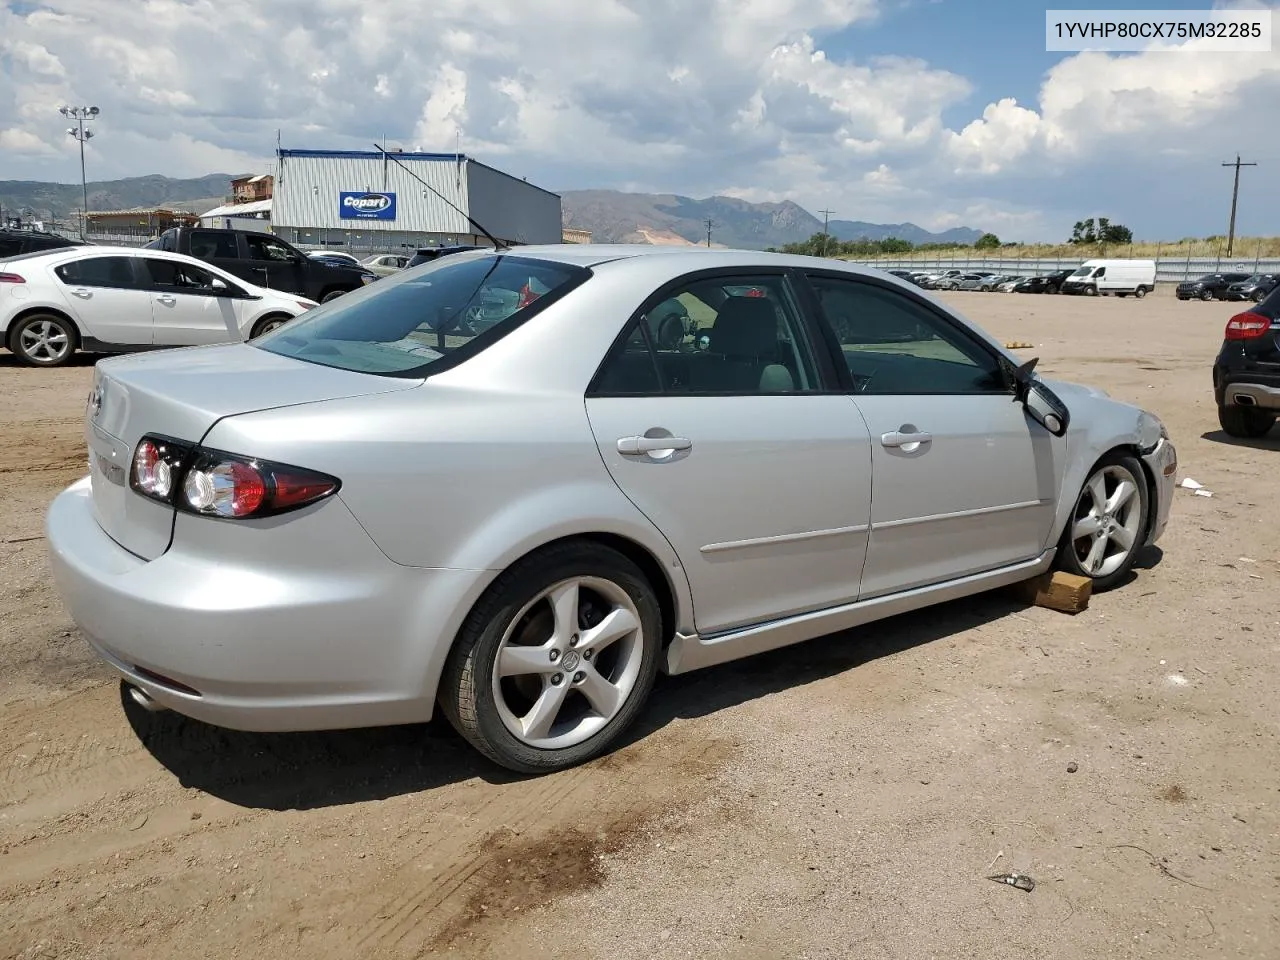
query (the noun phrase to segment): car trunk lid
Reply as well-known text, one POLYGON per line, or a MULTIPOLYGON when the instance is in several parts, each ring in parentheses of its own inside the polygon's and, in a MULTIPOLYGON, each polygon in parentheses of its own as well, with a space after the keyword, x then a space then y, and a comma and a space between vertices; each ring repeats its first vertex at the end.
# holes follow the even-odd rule
POLYGON ((173 509, 130 490, 128 482, 132 453, 142 436, 152 434, 196 444, 216 422, 226 416, 326 400, 409 389, 420 385, 420 380, 378 376, 321 366, 271 353, 243 343, 157 352, 104 360, 97 365, 86 411, 85 436, 88 448, 94 514, 101 528, 124 548, 144 559, 153 559, 168 550, 173 527, 173 509))

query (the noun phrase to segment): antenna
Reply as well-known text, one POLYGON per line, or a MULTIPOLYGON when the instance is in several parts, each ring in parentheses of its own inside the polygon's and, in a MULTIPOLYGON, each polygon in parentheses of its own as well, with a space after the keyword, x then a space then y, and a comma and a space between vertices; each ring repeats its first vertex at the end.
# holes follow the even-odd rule
POLYGON ((495 249, 509 249, 509 245, 504 242, 498 240, 468 214, 407 167, 404 163, 390 154, 375 142, 375 147, 382 152, 384 158, 388 158, 403 170, 407 174, 465 218, 471 226, 475 227, 478 232, 482 234, 493 244, 495 249))

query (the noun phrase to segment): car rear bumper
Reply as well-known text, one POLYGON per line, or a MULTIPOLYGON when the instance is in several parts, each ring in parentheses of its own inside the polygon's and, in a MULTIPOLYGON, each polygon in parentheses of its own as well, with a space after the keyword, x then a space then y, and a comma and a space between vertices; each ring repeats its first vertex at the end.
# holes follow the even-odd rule
POLYGON ((1218 406, 1241 406, 1267 410, 1280 413, 1280 370, 1269 372, 1259 369, 1257 364, 1244 362, 1233 356, 1229 356, 1226 363, 1221 355, 1213 370, 1213 377, 1215 400, 1218 406))
POLYGON ((1178 463, 1176 447, 1169 439, 1163 437, 1151 452, 1143 455, 1143 459, 1154 480, 1154 514, 1146 544, 1153 544, 1163 535, 1169 520, 1175 488, 1175 479, 1178 463))
MULTIPOLYGON (((337 499, 325 532, 359 532, 359 538, 342 535, 327 554, 284 559, 267 546, 252 555, 206 556, 183 548, 181 535, 164 555, 148 562, 123 549, 102 530, 93 516, 88 477, 59 494, 49 509, 46 526, 54 576, 64 603, 97 655, 162 706, 212 724, 242 730, 273 731, 328 729, 426 721, 430 718, 439 671, 459 620, 484 587, 484 572, 402 567, 380 553, 337 499)), ((271 537, 280 541, 283 528, 275 527, 271 537)), ((195 523, 218 523, 201 518, 183 518, 195 523)))

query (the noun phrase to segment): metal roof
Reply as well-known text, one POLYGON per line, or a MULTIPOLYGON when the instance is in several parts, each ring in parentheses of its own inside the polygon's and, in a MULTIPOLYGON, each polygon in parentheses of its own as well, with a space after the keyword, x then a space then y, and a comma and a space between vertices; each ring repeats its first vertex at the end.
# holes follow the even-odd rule
MULTIPOLYGON (((278 156, 285 158, 295 157, 302 158, 354 159, 383 159, 383 154, 379 151, 297 149, 288 149, 282 148, 277 151, 278 156)), ((458 153, 404 152, 387 149, 386 153, 400 160, 454 161, 471 159, 466 155, 458 153)))
POLYGON ((221 216, 240 216, 262 212, 270 212, 272 208, 272 198, 263 200, 243 203, 222 205, 200 215, 201 218, 221 216))

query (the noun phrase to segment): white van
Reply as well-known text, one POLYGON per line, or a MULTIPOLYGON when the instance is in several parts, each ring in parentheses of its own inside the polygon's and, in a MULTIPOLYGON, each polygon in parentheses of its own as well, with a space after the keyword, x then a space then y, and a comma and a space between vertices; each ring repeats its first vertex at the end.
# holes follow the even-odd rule
POLYGON ((1063 293, 1091 295, 1112 294, 1123 297, 1132 294, 1140 299, 1155 289, 1156 265, 1153 259, 1092 259, 1085 262, 1065 279, 1061 288, 1063 293))

